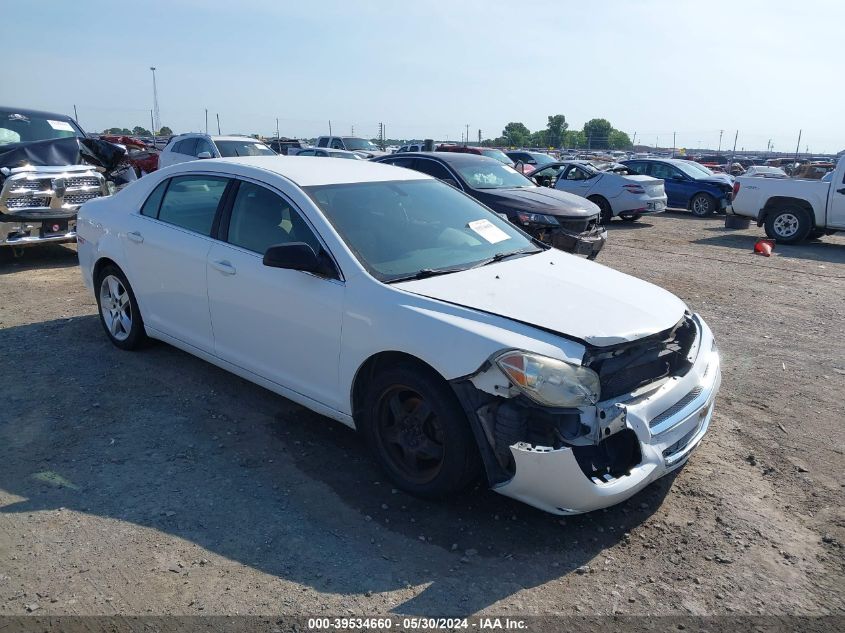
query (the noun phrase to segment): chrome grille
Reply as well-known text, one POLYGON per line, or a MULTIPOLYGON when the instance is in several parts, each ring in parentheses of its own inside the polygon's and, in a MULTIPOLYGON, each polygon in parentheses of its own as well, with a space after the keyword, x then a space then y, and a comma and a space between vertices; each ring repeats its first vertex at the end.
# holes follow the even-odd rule
POLYGON ((27 179, 25 180, 16 181, 13 186, 11 193, 13 194, 21 192, 39 192, 49 190, 52 188, 49 179, 27 179))
POLYGON ((81 176, 79 177, 73 177, 66 179, 67 183, 67 187, 91 187, 89 186, 100 187, 100 182, 97 177, 89 176, 81 176))
POLYGON ((675 415, 696 399, 703 392, 703 388, 700 386, 695 386, 689 393, 676 403, 654 418, 649 423, 650 428, 653 428, 675 415))
POLYGON ((87 201, 100 196, 99 191, 94 191, 90 192, 83 192, 66 194, 63 199, 63 205, 80 205, 87 201))

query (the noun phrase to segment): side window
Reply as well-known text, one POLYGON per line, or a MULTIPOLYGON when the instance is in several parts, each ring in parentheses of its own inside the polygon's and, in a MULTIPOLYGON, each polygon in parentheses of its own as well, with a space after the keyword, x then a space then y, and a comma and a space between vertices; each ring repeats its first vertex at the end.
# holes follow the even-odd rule
POLYGON ((388 161, 385 161, 386 163, 394 166, 412 169, 414 168, 414 161, 415 159, 407 157, 399 158, 388 161))
POLYGON ((570 181, 579 181, 585 179, 585 173, 581 169, 576 166, 571 166, 565 174, 564 179, 570 181))
POLYGON ((333 149, 338 149, 342 150, 346 149, 341 139, 335 138, 331 140, 331 146, 329 146, 333 149))
POLYGON ((630 162, 632 163, 627 163, 627 167, 635 174, 642 175, 648 175, 648 171, 647 164, 640 162, 630 162))
POLYGON ((170 151, 174 152, 175 153, 181 153, 181 149, 183 142, 184 141, 178 141, 174 143, 173 143, 172 147, 170 151))
POLYGON ((216 212, 228 182, 227 178, 208 176, 181 176, 172 178, 162 201, 157 219, 207 236, 210 234, 216 212))
POLYGON ((328 137, 321 137, 318 141, 318 147, 327 147, 328 145, 328 137))
POLYGON ((190 138, 181 141, 180 146, 179 153, 192 156, 196 156, 196 152, 197 138, 190 138))
POLYGON ((320 151, 318 150, 317 152, 316 150, 314 155, 318 157, 327 157, 328 155, 326 151, 320 151))
POLYGON ((304 149, 306 150, 302 150, 296 155, 305 156, 315 156, 315 150, 311 149, 304 149))
POLYGON ((142 215, 154 218, 158 218, 159 209, 163 197, 168 184, 169 180, 165 178, 153 191, 149 196, 142 207, 140 212, 142 215))
POLYGON ((432 160, 426 159, 416 159, 415 168, 416 170, 442 180, 449 178, 454 179, 450 172, 441 164, 432 160))
POLYGON ((262 255, 272 245, 294 242, 303 242, 310 245, 318 255, 322 247, 313 232, 301 216, 284 198, 264 187, 246 182, 241 182, 233 204, 228 230, 228 243, 262 255))
POLYGON ((652 163, 651 166, 650 175, 656 178, 667 180, 680 173, 674 168, 672 166, 661 163, 652 163))
POLYGON ((196 156, 203 152, 207 152, 212 156, 210 157, 215 157, 216 154, 212 145, 207 139, 202 138, 198 138, 196 148, 196 156))

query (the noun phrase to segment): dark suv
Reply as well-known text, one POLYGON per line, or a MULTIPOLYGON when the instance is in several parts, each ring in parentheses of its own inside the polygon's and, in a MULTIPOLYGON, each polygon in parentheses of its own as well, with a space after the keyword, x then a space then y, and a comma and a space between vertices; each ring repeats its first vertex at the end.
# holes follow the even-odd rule
POLYGON ((594 259, 607 241, 607 233, 599 219, 599 207, 584 198, 560 191, 539 186, 518 172, 495 159, 466 153, 441 152, 406 153, 381 157, 373 161, 411 169, 428 174, 457 188, 474 198, 539 240, 565 251, 594 259))

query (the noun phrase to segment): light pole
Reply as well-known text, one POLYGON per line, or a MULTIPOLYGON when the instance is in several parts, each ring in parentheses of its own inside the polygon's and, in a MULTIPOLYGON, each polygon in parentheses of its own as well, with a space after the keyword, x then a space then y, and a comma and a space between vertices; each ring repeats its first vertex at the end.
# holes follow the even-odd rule
POLYGON ((156 67, 152 66, 150 68, 152 73, 153 87, 153 111, 154 109, 153 124, 154 129, 153 131, 154 139, 155 141, 156 130, 161 129, 160 120, 160 115, 157 94, 156 76, 155 75, 156 67))

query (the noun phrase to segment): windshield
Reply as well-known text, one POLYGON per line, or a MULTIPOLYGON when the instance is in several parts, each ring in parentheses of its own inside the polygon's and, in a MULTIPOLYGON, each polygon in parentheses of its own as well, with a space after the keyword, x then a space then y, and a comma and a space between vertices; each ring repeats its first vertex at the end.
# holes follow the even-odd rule
POLYGON ((506 165, 511 166, 515 164, 505 153, 500 150, 494 149, 486 149, 481 151, 481 154, 484 156, 495 159, 506 165))
POLYGON ((304 188, 366 269, 379 280, 388 282, 434 271, 467 269, 503 253, 532 252, 541 250, 520 230, 471 198, 450 186, 435 180, 421 180, 327 185, 304 188))
POLYGON ((687 165, 695 169, 705 173, 708 176, 715 176, 714 172, 705 166, 699 163, 692 161, 682 161, 687 165))
POLYGON ((272 149, 263 143, 257 141, 239 140, 214 140, 215 143, 222 157, 262 156, 272 156, 277 154, 272 149))
MULTIPOLYGON (((678 160, 673 163, 677 168, 692 179, 701 179, 708 176, 703 167, 696 164, 694 167, 692 163, 686 161, 678 160)), ((715 175, 710 172, 709 176, 715 175)))
POLYGON ((530 153, 531 156, 540 166, 555 162, 554 158, 546 154, 538 153, 530 153))
POLYGON ((32 116, 16 112, 12 110, 0 110, 0 146, 16 143, 51 140, 77 136, 84 139, 85 135, 71 120, 56 120, 38 116, 32 116))
POLYGON ((357 150, 378 151, 378 147, 370 141, 362 138, 346 137, 342 139, 348 150, 357 150))
POLYGON ((500 189, 522 187, 535 187, 534 183, 511 167, 493 161, 483 161, 482 164, 453 164, 453 166, 460 174, 469 186, 475 189, 500 189))

